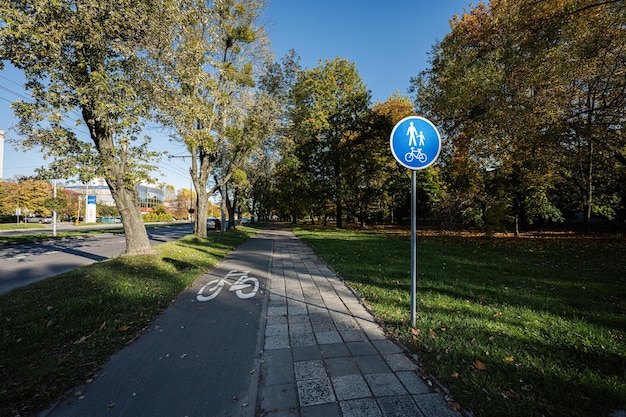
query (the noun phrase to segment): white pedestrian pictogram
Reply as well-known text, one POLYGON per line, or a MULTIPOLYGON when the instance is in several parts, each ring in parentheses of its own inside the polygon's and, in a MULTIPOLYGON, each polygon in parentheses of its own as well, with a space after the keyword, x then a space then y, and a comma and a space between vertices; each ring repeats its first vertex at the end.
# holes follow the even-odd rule
POLYGON ((419 135, 414 125, 414 122, 410 122, 410 125, 407 131, 407 135, 409 136, 409 142, 408 146, 410 147, 414 146, 418 146, 416 139, 419 138, 419 146, 424 146, 425 144, 425 137, 423 133, 423 131, 419 131, 419 135))

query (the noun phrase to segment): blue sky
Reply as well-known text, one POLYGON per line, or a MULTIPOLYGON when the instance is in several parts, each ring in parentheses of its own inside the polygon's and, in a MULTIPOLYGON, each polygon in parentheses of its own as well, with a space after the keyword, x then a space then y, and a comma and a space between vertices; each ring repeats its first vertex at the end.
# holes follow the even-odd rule
MULTIPOLYGON (((292 48, 301 58, 301 65, 306 68, 316 67, 321 60, 331 60, 338 56, 354 63, 364 82, 371 91, 374 102, 383 102, 396 92, 406 95, 412 77, 417 75, 428 66, 429 53, 437 40, 441 40, 450 30, 449 21, 455 14, 462 14, 470 0, 390 0, 384 1, 360 0, 271 0, 265 12, 264 22, 277 59, 282 57, 292 48)), ((0 130, 5 130, 7 138, 19 139, 11 128, 17 122, 9 105, 12 101, 29 98, 21 87, 24 79, 17 70, 0 71, 0 130)), ((3 180, 22 175, 33 175, 35 168, 46 164, 38 150, 26 152, 14 149, 12 145, 4 144, 3 180)), ((161 180, 178 188, 190 188, 188 172, 189 160, 177 158, 163 161, 160 168, 163 175, 155 174, 161 180)), ((157 131, 146 133, 153 137, 152 149, 166 149, 172 154, 184 155, 187 151, 180 145, 172 144, 157 131)), ((87 132, 84 126, 78 128, 80 132, 87 132)))

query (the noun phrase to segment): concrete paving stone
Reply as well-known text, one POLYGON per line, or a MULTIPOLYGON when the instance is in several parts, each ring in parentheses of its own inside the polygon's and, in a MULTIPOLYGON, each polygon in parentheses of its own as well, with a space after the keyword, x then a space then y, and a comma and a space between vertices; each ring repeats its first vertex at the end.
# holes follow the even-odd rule
POLYGON ((292 410, 278 410, 269 412, 265 412, 261 414, 261 417, 298 417, 298 413, 296 408, 292 410))
POLYGON ((313 346, 317 344, 316 340, 313 334, 305 334, 291 333, 290 335, 291 347, 302 346, 313 346))
POLYGON ((340 333, 342 337, 345 342, 349 342, 368 341, 368 339, 365 333, 361 330, 347 330, 339 329, 340 333))
POLYGON ((296 270, 297 278, 300 283, 305 283, 305 285, 310 285, 311 281, 311 278, 309 272, 307 268, 304 268, 298 265, 296 265, 295 270, 296 270))
POLYGON ((313 266, 309 267, 309 272, 313 281, 318 282, 326 282, 327 280, 325 276, 320 273, 320 271, 319 264, 313 262, 313 266))
POLYGON ((348 309, 344 304, 342 300, 338 299, 338 305, 331 309, 329 309, 329 313, 332 319, 336 322, 340 322, 344 319, 351 320, 352 316, 348 309))
POLYGON ((362 374, 354 358, 348 357, 343 358, 333 358, 324 360, 328 373, 331 377, 335 377, 349 375, 353 375, 362 374))
POLYGON ((386 339, 385 335, 382 329, 378 323, 376 323, 372 316, 366 313, 366 315, 360 316, 355 317, 356 320, 361 328, 368 333, 368 336, 372 339, 386 339))
POLYGON ((335 391, 338 401, 362 398, 368 398, 372 396, 372 394, 363 376, 356 374, 358 375, 347 375, 330 378, 335 391))
POLYGON ((303 278, 300 281, 301 288, 306 292, 317 291, 317 287, 315 283, 311 280, 310 275, 311 274, 305 273, 301 275, 299 275, 299 278, 303 278))
POLYGON ((282 307, 286 305, 286 299, 284 296, 276 294, 277 293, 270 294, 270 299, 268 305, 268 307, 282 307))
POLYGON ((382 355, 393 371, 410 371, 415 370, 419 367, 404 354, 400 353, 401 354, 382 355))
POLYGON ((284 349, 278 349, 265 352, 263 356, 263 363, 269 366, 278 365, 276 364, 292 363, 292 351, 288 347, 284 349))
POLYGON ((319 331, 315 330, 315 336, 317 340, 320 345, 327 344, 334 344, 343 342, 339 332, 335 330, 331 331, 319 331))
POLYGON ((344 302, 346 306, 353 316, 363 319, 368 318, 366 317, 370 315, 369 313, 364 306, 360 302, 356 300, 352 301, 344 300, 344 302))
POLYGON ((300 322, 290 323, 289 328, 290 333, 293 334, 311 334, 313 333, 313 329, 311 324, 308 320, 304 322, 300 322))
POLYGON ((298 411, 299 410, 296 409, 292 410, 282 410, 268 411, 264 412, 259 416, 262 417, 298 417, 298 411))
POLYGON ((300 406, 305 406, 329 403, 334 403, 336 399, 330 384, 330 380, 327 378, 322 378, 318 379, 310 379, 297 382, 299 400, 300 406))
POLYGON ((330 325, 334 326, 334 323, 327 310, 314 307, 316 309, 314 310, 311 309, 311 305, 309 305, 309 315, 311 322, 314 326, 317 325, 330 325))
POLYGON ((344 316, 339 319, 340 320, 335 320, 335 324, 338 329, 341 330, 359 330, 360 328, 357 323, 352 317, 348 316, 344 316))
POLYGON ((437 393, 428 393, 430 394, 414 395, 413 397, 414 401, 425 416, 450 417, 461 417, 461 413, 451 410, 447 405, 441 394, 437 393))
POLYGON ((285 299, 290 300, 293 304, 294 302, 306 304, 307 303, 301 291, 297 291, 294 289, 287 288, 286 292, 285 299))
POLYGON ((269 291, 269 295, 270 303, 273 302, 277 302, 286 300, 286 296, 285 294, 284 287, 277 287, 275 288, 270 288, 269 291))
POLYGON ((276 316, 268 316, 266 320, 266 325, 271 325, 286 324, 288 323, 288 319, 286 315, 278 315, 276 316))
POLYGON ((284 269, 281 264, 280 266, 276 264, 275 264, 270 268, 271 278, 271 279, 269 283, 269 287, 272 288, 280 287, 281 285, 284 287, 285 280, 283 276, 284 269))
POLYGON ((295 377, 292 364, 290 361, 286 363, 281 365, 275 365, 268 369, 265 376, 264 384, 267 386, 272 385, 288 384, 295 385, 295 377))
POLYGON ((311 293, 307 293, 306 304, 310 314, 313 312, 322 311, 326 311, 326 308, 321 297, 318 293, 311 293))
POLYGON ((327 295, 322 297, 325 305, 328 310, 333 313, 337 312, 338 313, 344 312, 346 310, 345 306, 339 297, 335 296, 331 297, 327 295))
POLYGON ((350 342, 346 343, 348 347, 354 356, 364 356, 377 355, 378 352, 373 345, 369 342, 350 342))
POLYGON ((383 373, 381 374, 366 374, 365 378, 375 396, 379 397, 386 396, 394 396, 407 395, 408 393, 396 376, 392 373, 383 373))
POLYGON ((301 409, 301 417, 341 417, 340 410, 338 404, 329 403, 331 404, 324 404, 308 406, 301 409))
POLYGON ((401 353, 403 352, 401 348, 390 340, 376 340, 371 342, 380 353, 384 355, 401 353))
POLYGON ((280 335, 276 336, 266 336, 264 345, 264 349, 267 350, 287 348, 290 347, 288 335, 280 335))
POLYGON ((294 346, 292 350, 293 356, 293 361, 300 361, 317 360, 322 359, 321 350, 319 345, 313 345, 309 346, 294 346))
POLYGON ((344 417, 383 417, 382 413, 375 399, 358 399, 356 400, 352 400, 344 401, 340 402, 340 406, 344 417))
POLYGON ((300 302, 288 302, 288 315, 308 314, 308 312, 307 308, 305 304, 300 302))
POLYGON ((334 343, 330 344, 325 344, 320 346, 322 353, 323 358, 332 358, 345 357, 350 356, 350 352, 347 347, 344 343, 334 343))
POLYGON ((301 381, 305 380, 326 378, 326 371, 322 360, 313 360, 309 361, 304 361, 294 362, 294 368, 297 381, 301 381))
POLYGON ((289 314, 288 317, 289 324, 302 323, 310 323, 310 322, 308 314, 289 314))
POLYGON ((306 304, 306 297, 305 297, 302 289, 299 285, 294 283, 293 285, 289 285, 285 287, 285 299, 289 302, 296 304, 300 304, 302 305, 306 304))
POLYGON ((400 372, 396 372, 396 375, 400 380, 410 394, 425 394, 430 392, 430 390, 426 383, 413 371, 404 371, 400 372))
POLYGON ((289 326, 286 324, 274 324, 270 325, 266 325, 266 333, 265 331, 266 336, 276 336, 287 335, 289 332, 289 326))
POLYGON ((322 295, 322 298, 327 308, 332 311, 341 311, 346 308, 341 300, 334 292, 331 286, 330 288, 319 288, 322 295), (332 293, 328 292, 333 291, 332 293))
POLYGON ((356 362, 359 368, 363 374, 374 374, 390 372, 392 371, 384 360, 380 355, 372 355, 370 356, 361 356, 355 357, 356 362))
POLYGON ((293 384, 284 384, 280 385, 264 386, 261 393, 262 397, 260 405, 261 409, 269 411, 284 409, 292 409, 296 408, 298 404, 297 401, 295 388, 293 384))
POLYGON ((270 282, 268 284, 269 288, 273 289, 284 288, 285 284, 285 280, 283 276, 282 277, 283 272, 283 268, 281 267, 272 267, 270 270, 271 278, 270 282))
MULTIPOLYGON (((423 415, 412 400, 408 397, 385 397, 381 398, 378 398, 379 405, 382 410, 385 417, 404 417, 408 416, 415 417, 423 417, 423 415)), ((439 415, 435 415, 432 417, 439 417, 439 415)))
POLYGON ((287 310, 286 306, 281 306, 279 307, 268 307, 267 315, 270 316, 281 315, 285 315, 287 314, 287 310))
POLYGON ((350 300, 354 299, 355 295, 346 285, 345 282, 335 276, 335 278, 330 277, 329 278, 327 274, 323 274, 327 277, 328 281, 333 287, 336 293, 341 297, 347 299, 345 300, 350 300))
POLYGON ((266 351, 262 359, 261 366, 262 371, 265 378, 264 383, 267 385, 273 385, 289 383, 294 384, 295 382, 295 375, 293 369, 292 353, 290 349, 278 349, 266 351))
POLYGON ((332 321, 328 312, 326 308, 314 303, 309 299, 307 299, 307 306, 310 317, 312 322, 327 321, 332 321))

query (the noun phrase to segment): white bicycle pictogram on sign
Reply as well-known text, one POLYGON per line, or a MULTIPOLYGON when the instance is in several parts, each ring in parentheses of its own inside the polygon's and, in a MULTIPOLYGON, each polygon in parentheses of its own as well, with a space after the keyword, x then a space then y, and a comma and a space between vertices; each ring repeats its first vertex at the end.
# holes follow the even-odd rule
POLYGON ((255 296, 259 288, 259 282, 257 278, 248 276, 249 271, 242 271, 232 270, 224 278, 213 280, 203 285, 197 293, 197 300, 201 302, 213 300, 220 293, 225 284, 228 284, 230 287, 229 291, 234 291, 238 298, 243 299, 251 298, 255 296), (228 281, 229 278, 233 278, 239 276, 239 278, 233 283, 228 281), (205 291, 209 295, 204 295, 205 291))

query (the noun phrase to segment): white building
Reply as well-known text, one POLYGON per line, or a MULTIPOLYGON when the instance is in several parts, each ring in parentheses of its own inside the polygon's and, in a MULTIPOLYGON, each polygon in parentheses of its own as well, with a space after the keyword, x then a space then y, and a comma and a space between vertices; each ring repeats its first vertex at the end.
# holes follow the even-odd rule
MULTIPOLYGON (((95 195, 97 204, 115 206, 110 190, 104 178, 98 177, 85 184, 75 185, 66 185, 65 188, 81 194, 85 196, 90 195, 95 195)), ((151 212, 155 206, 164 204, 165 197, 165 193, 160 184, 149 184, 143 183, 137 186, 141 210, 143 212, 151 212)))

